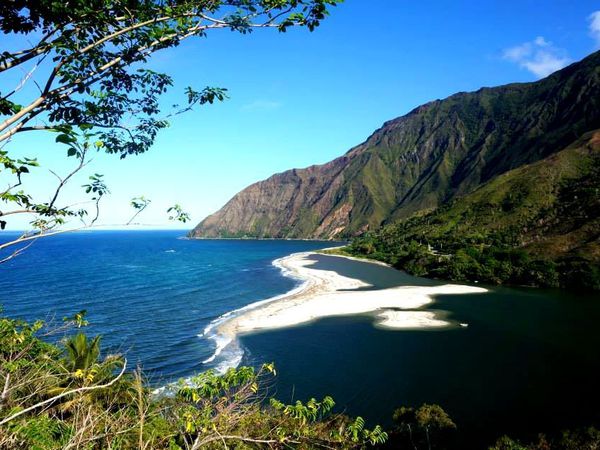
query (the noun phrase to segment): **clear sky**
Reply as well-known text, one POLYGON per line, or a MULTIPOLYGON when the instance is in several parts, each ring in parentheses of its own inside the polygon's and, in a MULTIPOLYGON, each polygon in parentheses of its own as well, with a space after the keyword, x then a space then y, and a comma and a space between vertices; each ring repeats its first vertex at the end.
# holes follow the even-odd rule
MULTIPOLYGON (((177 48, 164 50, 153 57, 150 68, 172 74, 176 85, 163 101, 165 105, 182 102, 183 87, 221 86, 229 89, 230 99, 224 103, 203 107, 175 118, 171 127, 161 133, 154 147, 146 154, 121 160, 114 156, 99 154, 83 176, 74 181, 62 200, 72 204, 84 198, 80 188, 90 172, 103 173, 113 193, 103 201, 101 222, 114 225, 124 223, 130 214, 129 199, 143 194, 154 202, 139 220, 151 227, 171 227, 164 210, 177 201, 192 215, 192 225, 219 208, 239 190, 276 172, 330 161, 364 140, 385 121, 400 116, 422 103, 458 92, 513 82, 536 80, 600 48, 600 5, 599 1, 528 0, 493 2, 444 0, 416 1, 380 0, 349 0, 332 10, 331 15, 313 34, 302 28, 282 34, 267 29, 244 35, 218 30, 206 38, 191 40, 177 48)), ((39 158, 44 168, 38 170, 27 188, 46 197, 53 178, 47 174, 47 167, 64 173, 73 161, 65 157, 65 147, 53 143, 54 136, 43 133, 24 133, 10 144, 9 151, 39 158)), ((11 228, 25 228, 27 221, 11 222, 11 228)), ((12 47, 19 42, 0 37, 12 47)), ((0 86, 1 92, 13 86, 0 86)))

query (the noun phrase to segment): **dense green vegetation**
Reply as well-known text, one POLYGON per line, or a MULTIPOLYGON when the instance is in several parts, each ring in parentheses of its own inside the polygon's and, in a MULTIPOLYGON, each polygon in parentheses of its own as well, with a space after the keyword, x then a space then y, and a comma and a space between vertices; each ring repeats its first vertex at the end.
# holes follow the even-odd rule
POLYGON ((447 448, 452 446, 455 435, 456 425, 443 409, 437 405, 425 404, 418 408, 402 407, 396 410, 393 415, 393 419, 395 426, 391 434, 392 438, 391 443, 404 448, 447 448))
POLYGON ((332 412, 335 403, 331 397, 287 404, 273 398, 268 386, 276 372, 272 363, 257 369, 246 367, 231 369, 221 376, 210 370, 172 388, 173 395, 154 395, 139 370, 127 371, 127 360, 121 355, 101 355, 100 337, 90 338, 80 331, 70 336, 64 333, 86 324, 83 314, 67 319, 62 326, 51 328, 41 322, 31 323, 0 317, 0 379, 2 388, 0 400, 0 449, 51 449, 70 448, 93 449, 142 449, 251 448, 361 448, 384 442, 388 436, 378 425, 369 431, 360 417, 354 419, 332 412), (58 337, 57 344, 49 343, 50 339, 58 337))
POLYGON ((589 133, 566 149, 539 162, 516 169, 494 179, 470 194, 450 202, 429 213, 417 215, 354 239, 345 250, 349 254, 368 257, 386 262, 416 275, 460 281, 479 281, 489 283, 584 289, 600 289, 600 141, 597 133, 589 133))

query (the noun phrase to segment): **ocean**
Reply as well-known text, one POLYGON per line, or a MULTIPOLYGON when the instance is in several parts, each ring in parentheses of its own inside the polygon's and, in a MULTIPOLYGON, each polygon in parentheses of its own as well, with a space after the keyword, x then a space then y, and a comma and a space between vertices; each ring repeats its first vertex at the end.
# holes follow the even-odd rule
POLYGON ((131 365, 140 364, 155 385, 190 376, 202 370, 224 368, 238 364, 241 356, 238 348, 212 359, 218 343, 212 335, 204 335, 205 328, 223 315, 252 303, 286 293, 299 285, 299 281, 284 276, 272 262, 288 254, 332 246, 331 242, 302 241, 210 240, 187 240, 183 231, 95 231, 66 234, 40 239, 22 255, 0 266, 0 303, 6 315, 31 320, 41 319, 62 323, 62 318, 87 309, 90 324, 86 331, 91 334, 101 334, 104 351, 125 353, 131 365))
MULTIPOLYGON (((90 324, 86 332, 102 335, 105 352, 125 352, 131 365, 140 364, 156 387, 210 368, 221 370, 237 364, 255 364, 274 361, 278 370, 276 393, 283 401, 331 395, 337 400, 338 410, 365 417, 371 423, 390 425, 393 408, 431 403, 443 405, 474 448, 484 448, 503 434, 531 438, 537 433, 600 423, 600 393, 597 381, 600 377, 600 300, 597 294, 568 293, 563 291, 488 286, 489 293, 439 296, 426 309, 444 312, 450 319, 469 326, 436 330, 390 330, 375 328, 371 316, 332 317, 287 329, 267 330, 241 337, 236 345, 223 346, 212 327, 230 313, 253 303, 276 297, 298 288, 301 282, 282 272, 275 261, 289 254, 331 246, 332 242, 251 240, 186 240, 181 231, 106 231, 74 233, 40 240, 24 254, 0 267, 0 302, 7 316, 52 321, 86 308, 90 324)), ((405 285, 436 285, 442 282, 413 277, 396 270, 364 262, 320 255, 314 268, 332 271, 370 283, 373 289, 405 285)))

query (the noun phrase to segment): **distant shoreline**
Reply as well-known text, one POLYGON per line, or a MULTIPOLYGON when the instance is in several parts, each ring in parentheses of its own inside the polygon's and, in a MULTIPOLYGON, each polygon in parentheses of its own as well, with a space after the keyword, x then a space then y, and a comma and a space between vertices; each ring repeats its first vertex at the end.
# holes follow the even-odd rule
POLYGON ((280 238, 258 237, 212 237, 192 236, 186 235, 186 238, 192 240, 232 240, 265 241, 295 241, 318 242, 349 242, 345 240, 324 239, 308 238, 280 238))
POLYGON ((354 261, 363 262, 382 266, 394 269, 395 270, 401 270, 388 263, 378 260, 366 257, 361 257, 353 256, 348 254, 340 253, 327 253, 327 251, 332 250, 341 249, 347 246, 343 245, 341 246, 333 247, 317 250, 313 253, 329 256, 343 258, 354 261))

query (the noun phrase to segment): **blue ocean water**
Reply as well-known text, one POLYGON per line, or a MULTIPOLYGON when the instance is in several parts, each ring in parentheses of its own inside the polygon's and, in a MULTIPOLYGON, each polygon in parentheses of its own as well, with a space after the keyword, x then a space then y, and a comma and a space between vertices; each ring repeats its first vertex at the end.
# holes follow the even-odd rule
MULTIPOLYGON (((299 241, 202 240, 183 239, 185 233, 181 231, 95 231, 73 233, 40 239, 23 254, 0 267, 0 302, 6 315, 30 320, 44 319, 61 321, 63 317, 86 308, 90 324, 86 332, 103 336, 103 346, 107 352, 125 352, 131 364, 139 363, 155 383, 187 376, 223 363, 225 359, 236 356, 224 354, 209 363, 203 363, 215 352, 215 342, 201 334, 208 324, 223 314, 260 300, 283 294, 298 285, 298 281, 284 276, 272 263, 276 259, 292 253, 331 246, 331 242, 299 241)), ((0 242, 11 235, 2 233, 0 242)))

